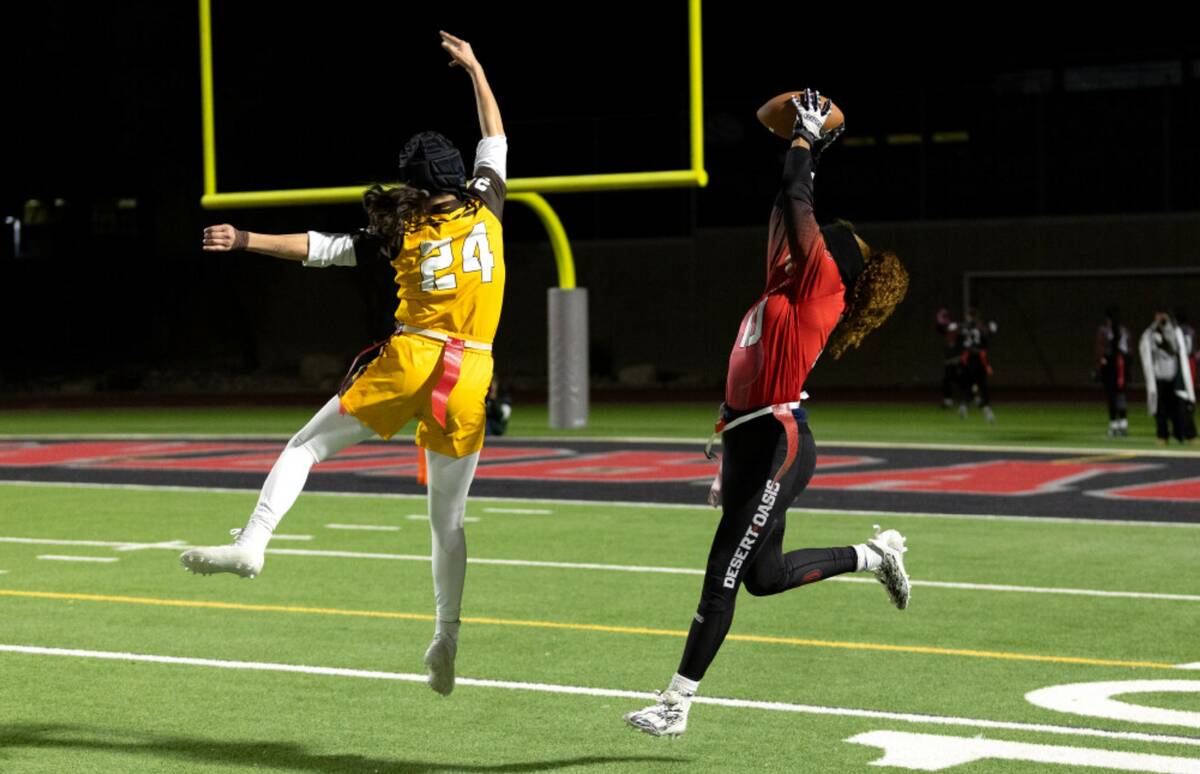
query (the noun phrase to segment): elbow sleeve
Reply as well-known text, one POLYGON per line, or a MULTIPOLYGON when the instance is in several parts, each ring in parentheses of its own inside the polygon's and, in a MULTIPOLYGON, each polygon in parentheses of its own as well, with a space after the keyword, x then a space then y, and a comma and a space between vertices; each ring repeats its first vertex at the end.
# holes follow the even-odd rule
POLYGON ((308 254, 302 265, 307 267, 346 266, 356 266, 356 257, 353 239, 349 234, 329 234, 321 232, 308 231, 308 254))

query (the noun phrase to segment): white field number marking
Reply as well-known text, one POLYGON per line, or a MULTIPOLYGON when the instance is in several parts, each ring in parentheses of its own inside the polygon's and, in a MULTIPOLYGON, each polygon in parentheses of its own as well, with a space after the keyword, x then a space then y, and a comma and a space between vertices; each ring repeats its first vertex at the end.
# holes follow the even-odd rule
POLYGON ((1012 742, 1006 741, 890 731, 872 731, 849 738, 847 742, 878 747, 884 750, 884 756, 870 763, 874 766, 887 766, 919 771, 941 771, 957 766, 988 759, 1085 766, 1111 770, 1173 774, 1200 774, 1199 759, 1073 747, 1012 742))
MULTIPOLYGON (((889 731, 873 731, 847 738, 847 742, 883 748, 884 756, 872 762, 873 766, 888 766, 919 771, 939 771, 982 760, 1004 760, 1092 767, 1111 770, 1176 774, 1200 774, 1200 759, 1074 747, 1034 744, 985 739, 889 731)), ((1025 698, 1036 706, 1075 715, 1154 724, 1180 725, 1200 729, 1200 713, 1145 707, 1117 701, 1111 697, 1128 693, 1200 693, 1200 681, 1174 680, 1138 680, 1071 684, 1044 688, 1027 693, 1025 698)))
POLYGON ((1025 699, 1036 706, 1076 715, 1159 725, 1172 725, 1200 729, 1200 712, 1162 709, 1125 703, 1111 697, 1132 693, 1200 693, 1200 680, 1137 680, 1070 684, 1040 689, 1027 693, 1025 699))

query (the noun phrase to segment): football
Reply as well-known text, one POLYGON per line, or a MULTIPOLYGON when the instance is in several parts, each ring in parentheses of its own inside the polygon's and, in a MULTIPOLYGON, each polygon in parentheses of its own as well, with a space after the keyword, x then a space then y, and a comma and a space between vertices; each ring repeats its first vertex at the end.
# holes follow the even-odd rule
MULTIPOLYGON (((802 92, 796 91, 789 91, 776 96, 766 102, 757 112, 757 119, 775 135, 788 140, 792 138, 796 113, 792 97, 802 92)), ((823 132, 828 133, 844 123, 844 114, 836 104, 832 104, 831 110, 823 126, 823 132)), ((831 102, 827 96, 821 96, 821 105, 831 102)))

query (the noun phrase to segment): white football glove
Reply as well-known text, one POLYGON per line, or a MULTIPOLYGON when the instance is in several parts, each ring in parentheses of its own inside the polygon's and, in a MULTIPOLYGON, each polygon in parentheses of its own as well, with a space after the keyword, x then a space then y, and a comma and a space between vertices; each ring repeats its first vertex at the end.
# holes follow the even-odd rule
POLYGON ((816 145, 822 137, 824 124, 832 108, 830 101, 826 100, 822 106, 819 92, 814 89, 806 89, 798 95, 793 95, 792 100, 796 110, 796 117, 792 139, 801 138, 807 141, 811 147, 816 145))

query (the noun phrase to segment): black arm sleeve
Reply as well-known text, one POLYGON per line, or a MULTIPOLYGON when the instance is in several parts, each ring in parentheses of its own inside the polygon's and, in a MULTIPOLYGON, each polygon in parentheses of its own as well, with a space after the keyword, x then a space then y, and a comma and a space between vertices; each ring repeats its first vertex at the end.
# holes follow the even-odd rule
POLYGON ((785 158, 782 187, 776 204, 782 211, 790 254, 797 270, 798 288, 802 293, 812 282, 825 250, 825 243, 814 216, 812 178, 813 160, 809 149, 797 146, 789 149, 785 158))

